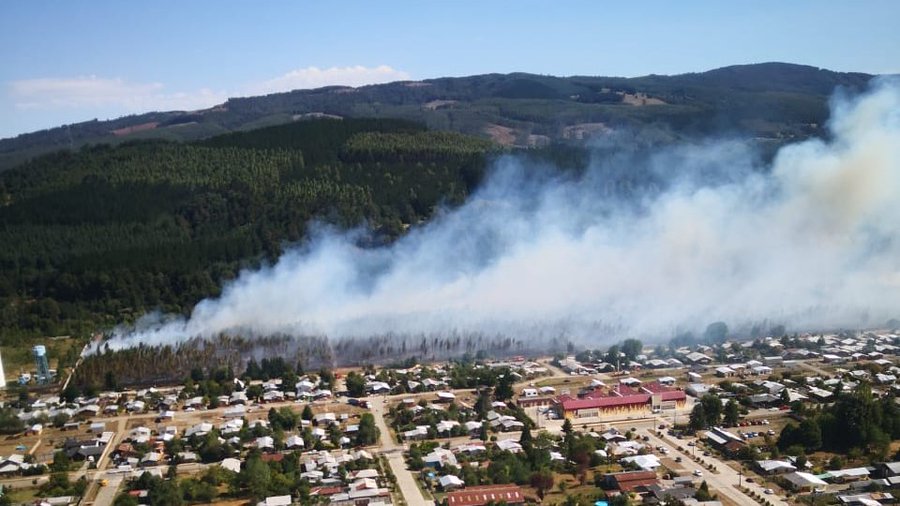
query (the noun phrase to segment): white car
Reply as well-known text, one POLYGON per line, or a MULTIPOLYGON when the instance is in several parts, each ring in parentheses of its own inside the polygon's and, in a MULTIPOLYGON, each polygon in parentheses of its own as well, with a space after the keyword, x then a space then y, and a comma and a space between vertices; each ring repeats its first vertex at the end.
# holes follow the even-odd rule
POLYGON ((702 477, 703 475, 702 471, 698 469, 693 471, 693 475, 697 477, 702 477))
POLYGON ((768 489, 764 489, 764 493, 768 495, 774 494, 774 491, 770 488, 766 488, 768 489))

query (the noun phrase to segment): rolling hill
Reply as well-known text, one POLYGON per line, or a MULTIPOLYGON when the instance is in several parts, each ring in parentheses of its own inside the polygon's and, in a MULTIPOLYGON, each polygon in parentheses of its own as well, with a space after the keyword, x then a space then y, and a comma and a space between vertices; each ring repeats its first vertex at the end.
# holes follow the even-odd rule
POLYGON ((763 142, 779 143, 820 133, 827 114, 827 99, 836 87, 861 90, 873 76, 859 73, 840 73, 808 66, 780 63, 730 66, 705 72, 668 76, 654 75, 632 78, 579 76, 559 77, 519 73, 433 79, 358 87, 331 87, 244 98, 234 98, 216 107, 198 111, 153 112, 105 121, 87 121, 0 140, 0 170, 8 169, 34 156, 60 149, 77 149, 87 144, 118 143, 139 139, 193 141, 227 133, 322 117, 398 118, 419 122, 434 130, 454 131, 490 139, 501 144, 519 146, 539 146, 558 141, 577 143, 617 128, 655 128, 674 136, 719 133, 754 137, 763 142))

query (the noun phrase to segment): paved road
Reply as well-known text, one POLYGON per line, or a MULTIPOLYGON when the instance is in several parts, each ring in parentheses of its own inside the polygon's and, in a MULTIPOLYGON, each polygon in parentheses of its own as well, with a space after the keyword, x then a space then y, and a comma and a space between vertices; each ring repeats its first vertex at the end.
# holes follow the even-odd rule
POLYGON ((126 474, 117 474, 112 476, 108 476, 108 483, 106 486, 100 487, 93 502, 93 506, 110 506, 113 504, 119 488, 124 480, 126 474))
MULTIPOLYGON (((759 506, 756 501, 736 488, 739 480, 738 472, 731 468, 715 457, 702 457, 716 468, 720 472, 716 473, 708 471, 692 460, 686 452, 681 452, 676 449, 678 445, 667 438, 661 439, 655 435, 655 431, 647 430, 651 444, 655 447, 660 445, 669 449, 669 456, 673 458, 678 456, 682 457, 682 466, 690 472, 700 470, 703 474, 702 479, 706 481, 712 491, 723 495, 739 506, 759 506)), ((766 495, 767 500, 776 506, 788 506, 788 503, 773 495, 766 495)), ((748 483, 744 480, 742 484, 759 494, 763 495, 763 488, 754 483, 748 483)))
POLYGON ((126 422, 126 418, 119 418, 117 421, 114 435, 97 461, 97 471, 93 475, 93 480, 90 482, 84 495, 84 504, 91 504, 105 506, 111 506, 114 500, 118 490, 124 479, 123 475, 118 475, 110 477, 104 472, 109 466, 112 460, 110 456, 122 441, 125 436, 126 422), (108 483, 105 487, 100 484, 101 479, 108 479, 108 483))
POLYGON ((367 397, 370 408, 380 432, 380 452, 385 455, 396 479, 402 495, 408 506, 433 506, 434 502, 426 499, 416 484, 416 478, 407 467, 403 455, 403 446, 396 444, 386 423, 384 415, 386 404, 386 398, 378 396, 367 397))

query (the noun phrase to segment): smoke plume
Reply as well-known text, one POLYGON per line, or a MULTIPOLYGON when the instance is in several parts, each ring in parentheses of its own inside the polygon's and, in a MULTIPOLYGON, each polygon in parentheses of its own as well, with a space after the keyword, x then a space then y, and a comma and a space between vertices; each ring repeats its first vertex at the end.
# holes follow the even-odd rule
POLYGON ((199 302, 190 317, 161 323, 148 320, 109 341, 112 348, 231 333, 246 335, 323 335, 333 339, 380 334, 471 332, 512 335, 525 339, 562 334, 594 345, 625 336, 669 338, 676 329, 699 329, 718 319, 734 327, 768 319, 796 328, 829 328, 880 325, 900 312, 900 85, 883 82, 855 100, 833 100, 828 140, 812 139, 782 148, 769 166, 761 166, 753 152, 740 142, 714 141, 663 148, 647 157, 611 156, 596 159, 588 171, 575 175, 528 165, 515 156, 499 158, 483 186, 463 206, 442 213, 387 247, 358 247, 361 231, 341 232, 319 226, 307 243, 283 255, 275 265, 239 275, 218 298, 199 302), (610 180, 632 174, 650 175, 665 183, 625 200, 609 191, 610 180))

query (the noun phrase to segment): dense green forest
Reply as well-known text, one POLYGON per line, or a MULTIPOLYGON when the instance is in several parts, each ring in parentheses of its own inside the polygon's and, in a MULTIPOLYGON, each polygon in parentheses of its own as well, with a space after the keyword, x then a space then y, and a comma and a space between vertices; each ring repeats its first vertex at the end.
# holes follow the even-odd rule
POLYGON ((32 336, 75 334, 84 336, 101 326, 115 324, 158 308, 164 312, 186 314, 201 298, 217 295, 224 281, 234 278, 241 269, 277 259, 285 246, 302 240, 315 219, 342 228, 365 224, 373 230, 370 241, 390 242, 409 226, 427 219, 438 206, 459 204, 478 185, 495 147, 487 141, 454 133, 429 131, 415 122, 380 119, 320 119, 233 133, 193 143, 147 140, 113 146, 98 145, 44 155, 0 175, 0 288, 0 345, 15 345, 32 336))

